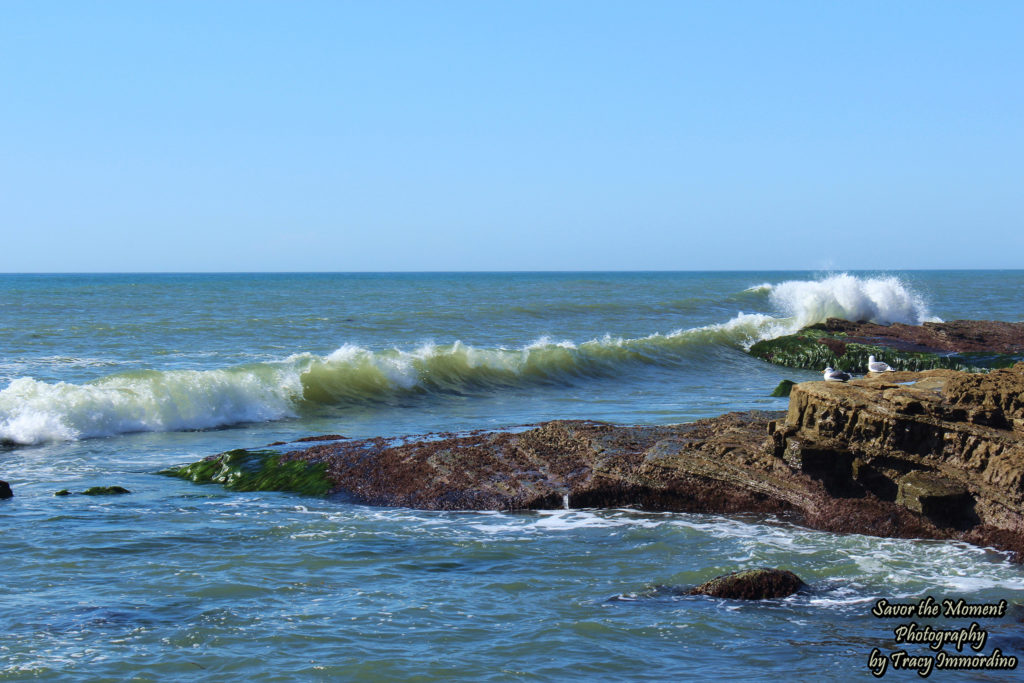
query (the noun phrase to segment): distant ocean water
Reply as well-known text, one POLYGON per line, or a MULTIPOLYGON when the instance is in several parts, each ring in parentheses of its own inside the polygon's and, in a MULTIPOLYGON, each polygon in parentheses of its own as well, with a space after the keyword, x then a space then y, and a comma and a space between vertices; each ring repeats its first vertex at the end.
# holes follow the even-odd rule
MULTIPOLYGON (((0 553, 4 558, 0 622, 0 679, 116 679, 569 680, 869 676, 865 663, 873 647, 893 651, 892 625, 869 615, 873 601, 930 594, 1024 603, 1024 572, 999 553, 960 544, 834 535, 802 529, 773 518, 648 513, 632 510, 570 510, 522 513, 438 513, 368 507, 278 493, 240 494, 159 477, 152 472, 225 450, 329 432, 358 437, 511 426, 558 418, 587 418, 623 423, 675 423, 746 409, 784 410, 787 401, 767 396, 781 379, 817 379, 820 373, 770 366, 743 353, 751 343, 830 317, 913 323, 942 319, 1024 320, 1024 271, 663 273, 0 275, 0 478, 10 482, 16 497, 0 503, 0 553), (763 604, 735 604, 676 595, 660 586, 692 584, 733 569, 764 564, 790 568, 811 584, 809 593, 763 604), (52 497, 55 490, 124 485, 133 494, 114 498, 52 497)), ((1024 656, 1024 641, 1015 617, 992 625, 989 645, 1024 656)), ((936 679, 1002 679, 1000 674, 936 672, 936 679)))

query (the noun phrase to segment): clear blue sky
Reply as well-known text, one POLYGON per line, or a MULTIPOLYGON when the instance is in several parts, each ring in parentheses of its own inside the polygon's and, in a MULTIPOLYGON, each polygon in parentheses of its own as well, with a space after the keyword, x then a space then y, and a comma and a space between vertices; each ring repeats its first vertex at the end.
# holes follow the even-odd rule
POLYGON ((546 0, 542 2, 232 2, 53 2, 34 0, 0 5, 0 271, 238 271, 980 268, 1024 268, 1024 2, 775 2, 613 2, 546 0))

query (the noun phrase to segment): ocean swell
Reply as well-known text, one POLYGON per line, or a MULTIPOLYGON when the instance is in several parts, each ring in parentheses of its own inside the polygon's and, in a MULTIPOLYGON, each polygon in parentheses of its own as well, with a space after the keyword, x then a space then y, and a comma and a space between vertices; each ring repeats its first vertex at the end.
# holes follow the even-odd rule
POLYGON ((151 371, 117 374, 85 384, 49 383, 25 377, 14 380, 0 394, 0 442, 23 444, 80 439, 143 431, 172 431, 210 428, 297 416, 304 408, 318 405, 345 406, 379 403, 410 395, 461 394, 526 385, 567 385, 582 379, 618 375, 630 368, 643 365, 679 365, 714 344, 738 347, 749 345, 776 322, 769 316, 743 313, 727 323, 633 339, 608 336, 580 343, 542 338, 520 348, 479 348, 459 342, 445 345, 424 344, 412 350, 390 349, 377 351, 349 344, 324 357, 303 352, 281 361, 224 369, 151 371))
POLYGON ((410 350, 396 348, 377 350, 346 344, 325 357, 303 352, 279 361, 210 370, 155 370, 116 374, 86 384, 48 383, 23 376, 0 392, 0 442, 22 444, 82 439, 133 432, 194 430, 295 417, 309 407, 369 405, 417 395, 460 395, 526 385, 566 386, 590 378, 619 376, 638 366, 684 367, 687 362, 705 363, 711 346, 745 349, 758 340, 783 335, 830 317, 887 322, 919 323, 930 318, 922 299, 895 278, 859 278, 845 274, 814 281, 790 281, 746 289, 744 302, 775 313, 741 313, 723 323, 636 338, 606 336, 580 343, 543 337, 519 348, 482 348, 458 342, 442 345, 426 343, 410 350))

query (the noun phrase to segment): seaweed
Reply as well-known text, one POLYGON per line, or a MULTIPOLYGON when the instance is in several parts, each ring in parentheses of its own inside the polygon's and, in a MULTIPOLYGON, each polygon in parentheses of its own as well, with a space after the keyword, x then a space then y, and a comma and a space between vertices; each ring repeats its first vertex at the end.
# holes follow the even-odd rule
POLYGON ((326 475, 325 463, 313 463, 302 460, 284 460, 281 453, 271 450, 257 450, 235 449, 180 467, 163 470, 158 474, 182 478, 197 483, 217 483, 232 491, 275 491, 292 492, 312 496, 323 496, 331 490, 331 484, 326 475))

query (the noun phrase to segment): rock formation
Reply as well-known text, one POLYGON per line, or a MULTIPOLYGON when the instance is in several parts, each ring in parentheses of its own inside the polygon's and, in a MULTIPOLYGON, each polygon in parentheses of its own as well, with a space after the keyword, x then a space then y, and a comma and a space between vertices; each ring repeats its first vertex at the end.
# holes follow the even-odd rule
POLYGON ((1024 324, 992 321, 956 321, 940 323, 927 323, 917 326, 901 324, 883 325, 830 318, 823 324, 812 325, 794 334, 757 342, 748 350, 751 355, 778 365, 820 370, 828 366, 849 372, 866 373, 870 354, 899 370, 918 370, 941 368, 968 370, 1008 366, 1024 358, 1024 324))
POLYGON ((796 574, 786 570, 771 568, 758 568, 735 572, 715 578, 685 592, 690 595, 706 595, 720 598, 754 600, 786 597, 795 593, 806 585, 796 574))
POLYGON ((523 431, 476 432, 395 439, 338 440, 296 450, 236 450, 165 473, 201 482, 214 481, 242 490, 293 490, 309 494, 336 493, 362 503, 440 510, 631 506, 656 510, 723 513, 742 512, 774 513, 812 528, 897 537, 954 538, 1015 551, 1019 559, 1024 551, 1024 362, 1011 368, 978 375, 947 370, 891 372, 846 383, 808 382, 792 386, 788 413, 734 413, 689 424, 660 426, 620 426, 588 421, 554 421, 523 431))
POLYGON ((983 529, 999 530, 998 535, 1024 537, 1024 362, 1010 368, 979 374, 937 370, 915 373, 888 373, 843 384, 816 382, 800 384, 792 392, 786 420, 770 428, 776 452, 791 465, 818 476, 834 497, 871 495, 913 511, 941 527, 962 530, 967 540, 983 529))

